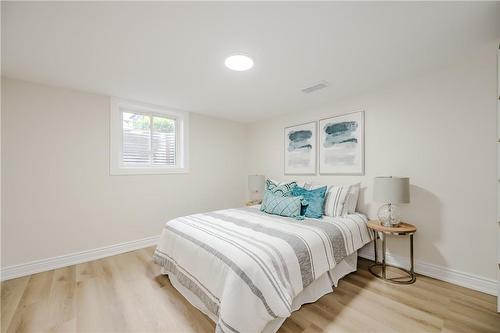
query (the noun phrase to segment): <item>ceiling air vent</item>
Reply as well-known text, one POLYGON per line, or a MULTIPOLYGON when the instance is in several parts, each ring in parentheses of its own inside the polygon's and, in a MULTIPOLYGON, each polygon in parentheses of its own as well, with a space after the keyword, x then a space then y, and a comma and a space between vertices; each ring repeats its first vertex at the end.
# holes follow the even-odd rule
POLYGON ((326 81, 321 81, 309 87, 305 88, 301 90, 302 92, 308 94, 324 88, 328 86, 329 83, 326 81))

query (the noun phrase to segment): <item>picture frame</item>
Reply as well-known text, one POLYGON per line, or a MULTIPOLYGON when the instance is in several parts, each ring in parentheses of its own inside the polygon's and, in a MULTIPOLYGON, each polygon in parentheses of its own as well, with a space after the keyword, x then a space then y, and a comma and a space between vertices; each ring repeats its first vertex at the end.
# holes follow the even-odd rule
POLYGON ((318 142, 319 156, 319 174, 344 175, 364 175, 365 170, 365 141, 364 118, 364 111, 358 111, 319 120, 318 130, 319 144, 318 142))
POLYGON ((284 128, 284 175, 316 175, 317 155, 317 122, 315 121, 284 128))

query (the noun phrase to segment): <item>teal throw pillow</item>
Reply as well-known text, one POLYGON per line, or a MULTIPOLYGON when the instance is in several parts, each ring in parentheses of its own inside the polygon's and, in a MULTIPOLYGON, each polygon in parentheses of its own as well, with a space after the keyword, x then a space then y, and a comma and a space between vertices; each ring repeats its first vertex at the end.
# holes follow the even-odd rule
POLYGON ((262 211, 270 214, 301 219, 301 210, 303 198, 299 196, 282 196, 279 194, 274 194, 270 191, 266 190, 264 194, 263 200, 260 209, 262 211))
POLYGON ((292 189, 292 195, 298 197, 303 197, 307 201, 307 205, 302 206, 301 215, 311 218, 322 218, 327 188, 326 186, 311 190, 308 190, 302 187, 297 186, 292 189))

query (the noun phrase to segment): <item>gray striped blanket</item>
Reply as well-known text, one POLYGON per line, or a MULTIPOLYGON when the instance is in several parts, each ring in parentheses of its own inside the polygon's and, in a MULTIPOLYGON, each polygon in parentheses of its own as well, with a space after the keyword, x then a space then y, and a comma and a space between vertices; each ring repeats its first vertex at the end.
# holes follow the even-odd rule
POLYGON ((286 318, 291 314, 292 301, 302 290, 324 274, 328 274, 342 259, 356 251, 371 240, 371 235, 366 226, 366 217, 361 214, 352 214, 345 217, 326 220, 312 219, 298 220, 266 214, 253 207, 223 210, 177 218, 167 222, 162 232, 158 246, 154 254, 154 261, 161 266, 185 288, 198 299, 212 318, 216 318, 216 331, 221 332, 240 332, 244 333, 261 332, 267 323, 277 318, 286 318))

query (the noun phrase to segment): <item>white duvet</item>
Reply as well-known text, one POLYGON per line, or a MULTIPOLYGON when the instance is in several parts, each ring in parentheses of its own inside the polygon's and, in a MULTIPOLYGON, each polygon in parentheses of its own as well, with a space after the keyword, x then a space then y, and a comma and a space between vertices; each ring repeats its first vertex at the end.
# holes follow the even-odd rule
POLYGON ((246 208, 223 210, 177 218, 167 222, 162 232, 159 243, 154 255, 154 260, 199 300, 210 313, 212 318, 217 318, 216 331, 249 333, 262 331, 268 323, 278 318, 286 318, 291 314, 293 300, 301 291, 333 268, 342 260, 373 239, 366 226, 366 217, 361 214, 352 214, 341 218, 296 220, 263 213, 254 207, 246 208))

